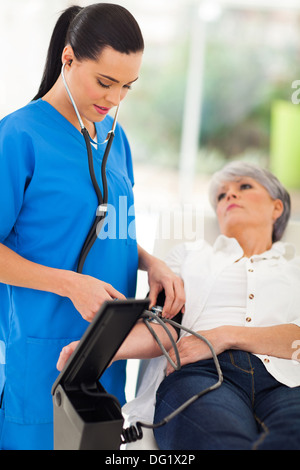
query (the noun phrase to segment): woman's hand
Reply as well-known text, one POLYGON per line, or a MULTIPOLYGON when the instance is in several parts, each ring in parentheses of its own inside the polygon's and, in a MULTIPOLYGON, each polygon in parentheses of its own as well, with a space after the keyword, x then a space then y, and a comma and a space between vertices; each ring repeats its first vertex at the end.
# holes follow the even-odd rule
POLYGON ((61 352, 57 363, 57 369, 61 372, 64 367, 69 358, 72 354, 78 345, 79 343, 79 341, 75 341, 64 347, 61 352))
MULTIPOLYGON (((181 366, 203 360, 212 358, 212 354, 208 345, 202 340, 192 335, 181 338, 177 344, 177 346, 180 358, 181 366)), ((219 327, 210 330, 202 331, 198 331, 198 333, 207 339, 213 347, 216 354, 217 355, 228 349, 227 339, 225 331, 226 331, 227 327, 219 327)), ((169 351, 170 358, 176 363, 176 357, 173 349, 169 351)), ((168 375, 174 371, 173 367, 168 363, 166 374, 168 375)))
POLYGON ((72 279, 68 284, 67 293, 67 297, 69 297, 77 311, 80 313, 83 318, 89 322, 91 322, 104 302, 116 298, 120 300, 125 300, 125 296, 115 289, 109 284, 90 276, 76 273, 71 274, 72 279))
POLYGON ((150 302, 150 308, 156 304, 158 294, 163 290, 165 291, 166 298, 162 313, 165 318, 172 318, 180 311, 184 312, 185 298, 184 284, 181 278, 174 274, 163 261, 153 257, 151 264, 148 269, 148 279, 150 290, 149 296, 150 302))

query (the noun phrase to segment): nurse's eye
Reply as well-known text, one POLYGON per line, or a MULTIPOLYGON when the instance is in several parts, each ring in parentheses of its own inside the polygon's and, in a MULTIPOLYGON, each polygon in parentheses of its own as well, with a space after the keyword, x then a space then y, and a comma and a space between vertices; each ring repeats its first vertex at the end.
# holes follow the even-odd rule
POLYGON ((104 88, 107 89, 111 88, 110 87, 110 85, 107 85, 102 82, 100 81, 102 80, 97 80, 99 85, 104 88))

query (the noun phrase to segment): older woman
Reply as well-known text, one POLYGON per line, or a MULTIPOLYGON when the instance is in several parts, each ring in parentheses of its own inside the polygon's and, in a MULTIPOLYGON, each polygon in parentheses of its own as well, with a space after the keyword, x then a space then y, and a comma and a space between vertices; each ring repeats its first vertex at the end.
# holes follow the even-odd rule
MULTIPOLYGON (((155 433, 160 448, 202 449, 300 449, 300 364, 293 360, 295 340, 300 338, 299 290, 300 272, 300 262, 294 256, 292 247, 279 241, 285 229, 290 213, 290 197, 276 178, 267 171, 243 163, 232 163, 215 175, 211 184, 210 197, 217 214, 221 235, 212 248, 201 241, 194 244, 178 247, 169 258, 169 265, 181 273, 185 284, 187 300, 185 321, 195 330, 200 332, 214 344, 224 376, 224 382, 219 389, 203 397, 163 428, 158 429, 155 433)), ((193 336, 185 336, 178 344, 182 364, 187 364, 181 370, 170 375, 163 381, 158 391, 155 420, 159 421, 167 411, 174 409, 189 397, 212 384, 216 376, 215 368, 206 345, 193 336)))
MULTIPOLYGON (((221 233, 212 247, 203 240, 177 246, 168 257, 167 263, 184 281, 187 299, 183 324, 206 337, 212 344, 218 356, 224 379, 219 388, 203 396, 164 426, 155 429, 155 437, 160 449, 300 449, 300 367, 295 348, 300 337, 300 289, 300 259, 296 258, 292 246, 280 241, 290 215, 290 197, 277 179, 267 171, 245 163, 231 163, 213 177, 210 195, 217 214, 221 233)), ((192 396, 217 382, 217 373, 208 345, 193 336, 184 334, 178 344, 182 368, 174 373, 163 357, 154 359, 148 368, 139 396, 125 410, 131 421, 153 419, 157 423, 192 396), (155 404, 151 398, 158 387, 155 404)), ((134 331, 119 350, 118 357, 146 357, 146 347, 151 354, 149 344, 134 344, 134 331)))

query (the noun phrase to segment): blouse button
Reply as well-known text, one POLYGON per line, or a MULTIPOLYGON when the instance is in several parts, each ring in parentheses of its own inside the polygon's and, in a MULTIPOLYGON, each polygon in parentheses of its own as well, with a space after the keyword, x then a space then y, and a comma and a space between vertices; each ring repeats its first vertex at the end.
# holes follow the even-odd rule
POLYGON ((271 361, 267 358, 265 358, 264 361, 266 364, 270 362, 271 361))
POLYGON ((247 317, 246 319, 246 323, 247 321, 248 323, 252 321, 251 317, 247 317))
POLYGON ((248 272, 254 272, 254 270, 252 269, 248 269, 248 272))
POLYGON ((249 297, 249 299, 253 299, 254 298, 254 294, 250 294, 249 297))

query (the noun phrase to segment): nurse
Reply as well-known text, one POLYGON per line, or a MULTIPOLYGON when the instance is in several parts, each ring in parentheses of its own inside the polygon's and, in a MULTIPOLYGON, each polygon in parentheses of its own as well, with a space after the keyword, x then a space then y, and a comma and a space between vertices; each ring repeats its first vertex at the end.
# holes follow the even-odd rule
MULTIPOLYGON (((163 313, 171 317, 184 306, 184 294, 182 281, 174 275, 165 264, 147 253, 136 243, 133 191, 133 168, 129 144, 121 126, 117 125, 107 165, 108 209, 107 219, 85 262, 82 273, 77 272, 80 253, 95 216, 97 205, 97 197, 90 177, 85 144, 77 117, 62 80, 61 67, 65 64, 64 75, 84 124, 91 137, 99 145, 93 145, 94 169, 101 190, 101 162, 105 148, 102 144, 112 126, 112 119, 107 113, 122 101, 139 75, 144 45, 138 24, 127 10, 117 5, 102 3, 83 8, 74 6, 66 10, 57 21, 51 40, 44 74, 38 94, 31 103, 3 119, 0 124, 0 293, 1 297, 0 310, 0 448, 5 449, 53 449, 52 405, 51 388, 57 376, 56 362, 63 346, 80 338, 104 300, 131 298, 135 296, 137 269, 147 270, 150 289, 150 300, 153 305, 159 292, 164 288, 167 296, 163 313)), ((118 362, 105 373, 101 383, 124 404, 125 362, 118 362)))

